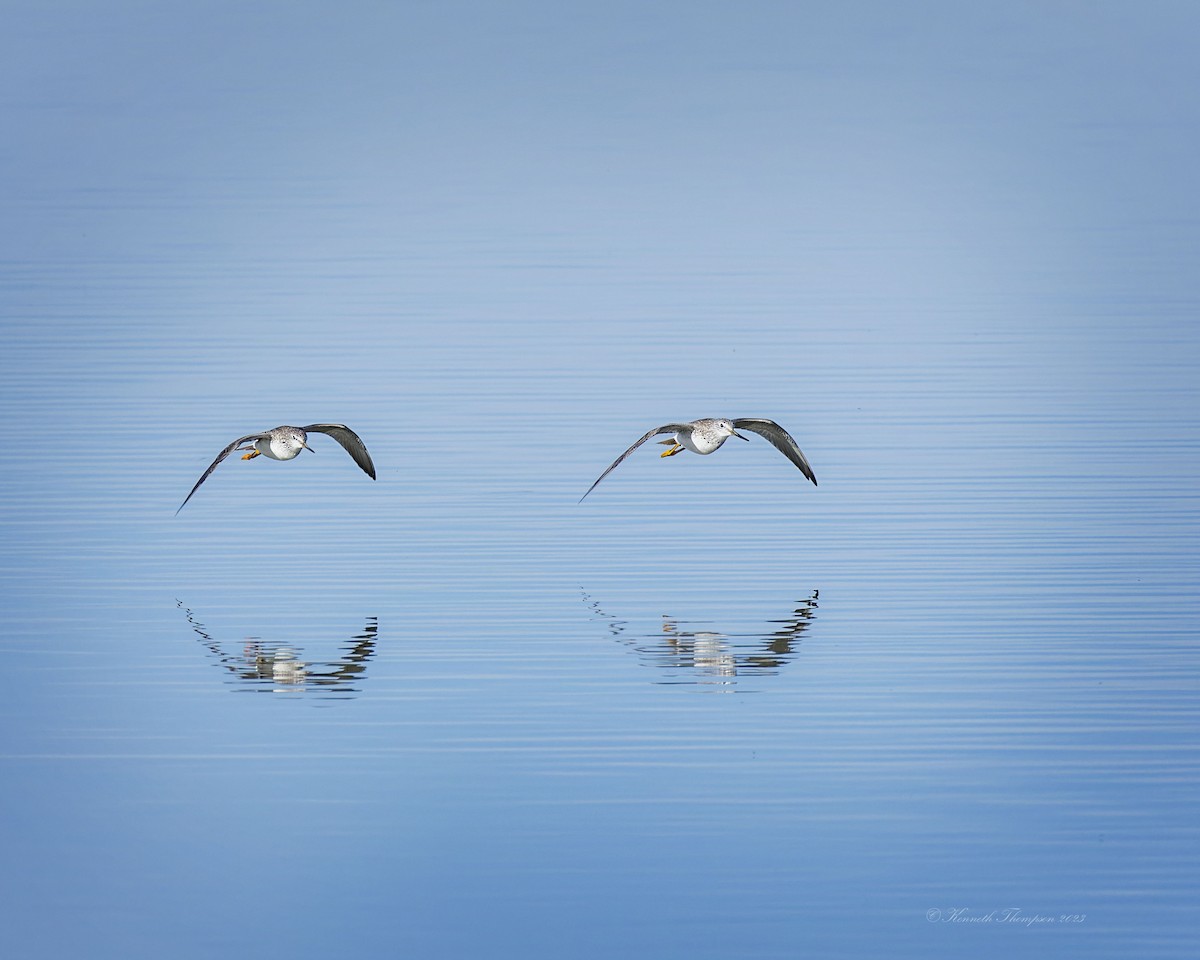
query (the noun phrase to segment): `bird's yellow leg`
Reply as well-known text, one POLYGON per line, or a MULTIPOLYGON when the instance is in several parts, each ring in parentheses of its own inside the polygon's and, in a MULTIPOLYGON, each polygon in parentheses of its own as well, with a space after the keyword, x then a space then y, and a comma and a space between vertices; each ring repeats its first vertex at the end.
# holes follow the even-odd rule
POLYGON ((683 446, 673 441, 662 441, 662 443, 668 443, 672 444, 671 449, 666 450, 659 456, 662 458, 673 456, 681 452, 684 448, 683 446))
POLYGON ((243 455, 242 460, 248 460, 252 459, 261 455, 260 451, 256 450, 251 451, 243 455))

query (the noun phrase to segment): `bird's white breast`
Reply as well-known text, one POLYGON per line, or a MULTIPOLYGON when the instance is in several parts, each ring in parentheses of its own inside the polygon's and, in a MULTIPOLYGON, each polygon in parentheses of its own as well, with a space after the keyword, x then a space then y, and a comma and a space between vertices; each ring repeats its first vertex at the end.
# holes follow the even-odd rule
POLYGON ((303 448, 289 440, 267 437, 255 441, 255 447, 260 453, 275 460, 289 460, 295 458, 303 448))
POLYGON ((706 455, 716 451, 724 442, 726 437, 719 434, 705 432, 697 429, 679 435, 677 439, 684 447, 697 454, 706 455))

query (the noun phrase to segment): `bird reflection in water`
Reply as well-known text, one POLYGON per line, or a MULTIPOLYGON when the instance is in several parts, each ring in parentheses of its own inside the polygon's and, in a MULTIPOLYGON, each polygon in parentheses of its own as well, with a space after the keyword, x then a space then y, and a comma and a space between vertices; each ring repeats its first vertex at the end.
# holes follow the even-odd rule
POLYGON ((303 660, 294 648, 282 642, 248 638, 236 654, 212 636, 191 610, 177 599, 176 604, 184 613, 193 631, 218 664, 249 689, 265 692, 299 692, 311 689, 323 695, 344 696, 358 694, 358 683, 365 679, 366 665, 374 655, 378 618, 368 617, 363 632, 353 637, 343 646, 341 656, 332 661, 312 662, 303 660))
POLYGON ((606 621, 613 637, 633 649, 641 660, 648 665, 673 672, 676 676, 662 683, 688 683, 735 684, 738 677, 772 675, 795 656, 803 635, 813 620, 818 607, 819 591, 814 590, 808 598, 799 601, 790 615, 782 619, 767 622, 768 630, 729 634, 712 630, 691 629, 688 622, 664 614, 660 631, 639 636, 628 632, 629 624, 604 612, 598 603, 585 596, 585 600, 599 618, 606 621))

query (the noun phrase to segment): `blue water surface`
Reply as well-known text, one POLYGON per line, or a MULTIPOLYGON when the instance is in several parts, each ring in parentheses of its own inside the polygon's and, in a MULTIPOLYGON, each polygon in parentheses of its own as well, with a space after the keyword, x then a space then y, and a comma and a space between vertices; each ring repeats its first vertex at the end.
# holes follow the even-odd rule
POLYGON ((15 4, 0 39, 6 145, 0 152, 0 401, 9 421, 0 484, 4 939, 12 956, 165 957, 1192 957, 1196 946, 1199 372, 1196 36, 1200 12, 1188 5, 888 4, 844 4, 15 4), (612 458, 656 424, 710 416, 775 418, 796 437, 820 479, 816 488, 762 439, 665 459, 648 443, 579 503, 612 458), (345 422, 363 437, 379 470, 374 483, 325 435, 292 462, 229 458, 176 517, 173 513, 213 458, 233 438, 283 423, 345 422))

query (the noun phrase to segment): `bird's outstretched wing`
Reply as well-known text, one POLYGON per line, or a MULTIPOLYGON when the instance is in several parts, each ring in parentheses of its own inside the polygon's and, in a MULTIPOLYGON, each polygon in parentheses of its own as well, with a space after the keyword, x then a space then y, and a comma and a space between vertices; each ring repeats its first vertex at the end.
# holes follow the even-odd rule
POLYGON ((817 486, 817 482, 814 472, 794 439, 777 423, 770 419, 746 418, 733 420, 734 427, 756 433, 765 438, 799 468, 806 478, 817 486))
POLYGON ((374 465, 365 445, 355 432, 343 424, 329 424, 320 423, 308 425, 302 428, 306 433, 320 432, 327 435, 336 441, 346 450, 357 465, 372 479, 376 479, 376 473, 374 465))
POLYGON ((244 436, 234 441, 224 448, 196 483, 176 512, 176 517, 197 490, 213 472, 220 463, 238 446, 249 441, 257 441, 266 435, 260 433, 244 436))
POLYGON ((610 473, 619 465, 636 449, 652 437, 664 434, 673 434, 690 428, 691 424, 685 423, 673 423, 661 426, 648 432, 626 450, 607 468, 580 499, 579 503, 610 473))

